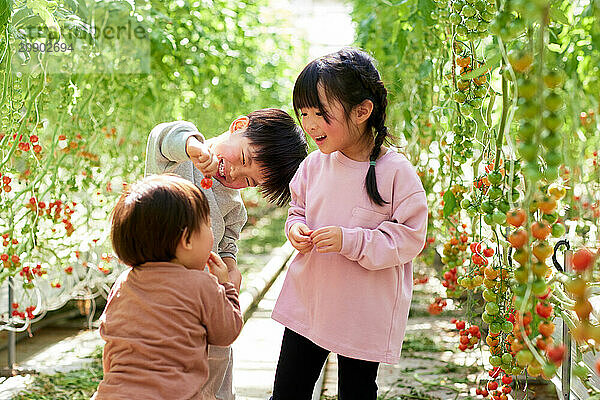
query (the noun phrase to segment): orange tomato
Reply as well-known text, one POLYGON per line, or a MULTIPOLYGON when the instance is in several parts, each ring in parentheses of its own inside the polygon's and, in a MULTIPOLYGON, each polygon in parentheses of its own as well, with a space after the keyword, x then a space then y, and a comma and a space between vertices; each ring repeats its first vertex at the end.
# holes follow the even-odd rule
POLYGON ((555 330, 555 326, 553 322, 549 322, 543 321, 538 324, 538 330, 542 335, 546 337, 550 337, 554 331, 555 330))
POLYGON ((531 226, 532 235, 537 239, 540 240, 544 240, 549 236, 551 232, 551 228, 549 224, 544 221, 535 221, 531 226))
POLYGON ((557 206, 557 202, 555 198, 553 197, 547 196, 543 196, 538 203, 538 208, 545 214, 550 214, 554 212, 557 206))
POLYGON ((553 247, 549 245, 547 241, 542 241, 534 245, 533 249, 533 253, 536 258, 541 262, 544 262, 553 252, 553 247))
POLYGON ((574 309, 576 313, 580 320, 588 319, 589 315, 592 311, 592 306, 588 299, 578 299, 575 304, 574 309))
POLYGON ((528 239, 528 235, 526 231, 522 229, 519 229, 512 233, 508 236, 508 240, 514 248, 520 248, 524 246, 528 239))
POLYGON ((507 213, 507 219, 506 219, 509 224, 515 227, 518 227, 522 225, 525 221, 527 216, 524 210, 522 209, 518 208, 512 210, 507 213))

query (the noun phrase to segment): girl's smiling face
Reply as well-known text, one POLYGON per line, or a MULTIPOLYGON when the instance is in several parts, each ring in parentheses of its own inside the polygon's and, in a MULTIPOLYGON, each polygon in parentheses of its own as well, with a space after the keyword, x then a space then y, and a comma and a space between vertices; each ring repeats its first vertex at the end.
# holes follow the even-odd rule
POLYGON ((264 175, 262 172, 262 166, 254 160, 254 151, 249 138, 243 136, 244 129, 247 127, 248 121, 247 117, 240 117, 231 124, 229 132, 225 132, 217 137, 207 140, 206 143, 219 160, 218 171, 214 178, 228 188, 239 189, 251 186, 259 186, 264 180, 264 175))
MULTIPOLYGON (((304 107, 300 108, 301 123, 303 128, 315 142, 322 153, 328 154, 339 151, 350 158, 360 161, 368 160, 369 148, 365 146, 364 139, 359 132, 360 127, 356 122, 353 130, 350 124, 356 121, 349 121, 342 104, 338 101, 329 101, 322 86, 317 85, 319 100, 323 106, 324 110, 327 115, 328 122, 322 112, 316 107, 304 107)), ((351 115, 349 120, 353 120, 353 115, 351 115)))

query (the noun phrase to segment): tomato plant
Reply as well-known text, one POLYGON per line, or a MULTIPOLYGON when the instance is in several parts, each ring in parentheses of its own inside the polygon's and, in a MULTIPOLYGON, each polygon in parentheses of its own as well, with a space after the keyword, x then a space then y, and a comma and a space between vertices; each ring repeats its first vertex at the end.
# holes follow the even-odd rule
MULTIPOLYGON (((437 239, 427 247, 437 247, 443 266, 439 274, 447 295, 463 308, 468 325, 479 326, 481 316, 490 358, 481 361, 493 380, 477 393, 499 399, 511 390, 498 385, 525 371, 531 376, 553 377, 564 355, 563 346, 552 339, 556 315, 566 321, 577 344, 576 361, 580 363, 583 352, 600 349, 600 330, 589 298, 599 294, 600 272, 597 253, 600 242, 600 171, 597 166, 600 129, 596 116, 600 101, 600 2, 497 0, 411 0, 381 3, 354 1, 353 17, 358 27, 357 44, 373 53, 391 96, 388 123, 398 135, 400 144, 414 163, 429 195, 430 217, 429 236, 437 239), (557 240, 568 238, 575 250, 572 273, 555 270, 551 258, 557 240), (502 370, 508 377, 499 383, 502 370)), ((460 335, 460 345, 468 351, 466 335, 460 335)), ((599 392, 583 379, 589 393, 599 392)))
POLYGON ((263 1, 215 0, 209 8, 202 2, 189 1, 136 3, 122 0, 57 2, 36 0, 24 2, 0 2, 0 230, 0 284, 12 278, 16 297, 10 313, 13 321, 1 318, 0 329, 25 329, 32 320, 41 319, 46 311, 60 307, 71 298, 92 298, 105 293, 121 267, 112 256, 108 235, 110 212, 116 198, 127 184, 143 175, 146 139, 152 127, 161 122, 178 119, 191 120, 207 136, 221 133, 235 117, 261 107, 286 107, 291 97, 292 76, 305 57, 303 42, 283 33, 284 20, 264 12, 263 1), (72 52, 41 52, 52 40, 73 46, 72 52), (140 34, 139 49, 129 46, 130 41, 113 39, 120 32, 140 34), (36 47, 26 49, 27 41, 36 47))

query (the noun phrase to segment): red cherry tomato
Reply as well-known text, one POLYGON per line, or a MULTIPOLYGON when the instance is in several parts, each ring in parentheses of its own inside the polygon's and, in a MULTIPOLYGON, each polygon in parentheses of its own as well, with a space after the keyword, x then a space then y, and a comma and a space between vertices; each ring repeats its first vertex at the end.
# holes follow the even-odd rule
POLYGON ((201 180, 201 184, 202 188, 206 189, 210 189, 211 188, 213 183, 211 178, 207 177, 206 177, 201 180))

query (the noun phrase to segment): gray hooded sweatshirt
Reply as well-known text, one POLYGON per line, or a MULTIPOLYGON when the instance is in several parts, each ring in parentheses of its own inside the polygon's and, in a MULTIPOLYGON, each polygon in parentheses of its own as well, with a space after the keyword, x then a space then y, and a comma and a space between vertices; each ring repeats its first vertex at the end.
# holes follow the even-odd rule
POLYGON ((205 195, 209 204, 214 242, 212 250, 221 256, 236 259, 237 249, 236 241, 238 240, 241 230, 247 220, 247 214, 239 190, 227 188, 214 179, 212 189, 203 189, 200 183, 204 176, 193 164, 186 152, 186 141, 191 136, 196 137, 199 141, 204 142, 205 138, 197 129, 195 125, 185 120, 158 124, 150 133, 146 149, 145 176, 154 174, 173 173, 193 182, 205 195))

